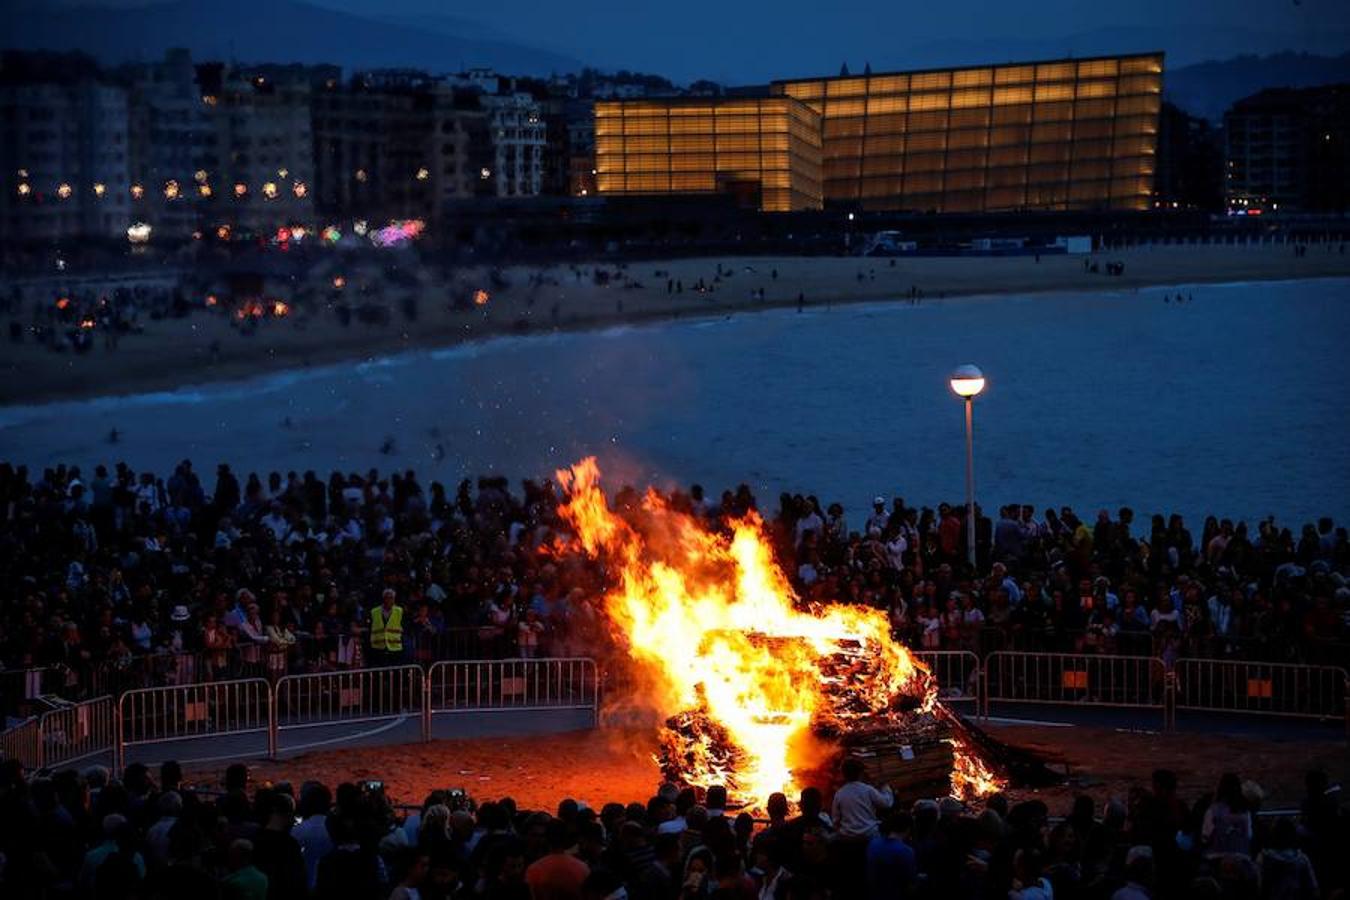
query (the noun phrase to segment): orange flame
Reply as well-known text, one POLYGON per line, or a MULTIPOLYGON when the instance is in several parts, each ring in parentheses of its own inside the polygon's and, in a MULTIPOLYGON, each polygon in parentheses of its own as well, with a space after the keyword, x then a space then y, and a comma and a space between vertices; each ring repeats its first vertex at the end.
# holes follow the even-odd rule
POLYGON ((599 485, 599 470, 593 457, 556 473, 567 499, 560 512, 571 525, 585 554, 604 558, 617 583, 604 599, 604 611, 620 644, 658 687, 651 701, 663 718, 692 710, 705 714, 723 739, 732 743, 736 752, 730 769, 706 751, 713 737, 705 731, 687 757, 686 780, 695 784, 724 783, 745 800, 761 807, 772 792, 799 790, 796 771, 813 765, 811 725, 834 714, 830 688, 823 664, 846 647, 862 648, 869 671, 830 675, 873 714, 886 715, 899 697, 918 698, 918 712, 933 712, 937 701, 936 684, 926 668, 892 637, 886 616, 881 610, 837 604, 803 607, 773 555, 758 514, 730 522, 731 534, 713 532, 692 516, 672 509, 658 493, 649 490, 636 514, 623 518, 612 511, 599 485))
POLYGON ((950 777, 953 794, 959 798, 966 801, 985 796, 1003 789, 1007 781, 989 767, 965 740, 959 737, 954 737, 950 739, 953 750, 954 767, 950 777))

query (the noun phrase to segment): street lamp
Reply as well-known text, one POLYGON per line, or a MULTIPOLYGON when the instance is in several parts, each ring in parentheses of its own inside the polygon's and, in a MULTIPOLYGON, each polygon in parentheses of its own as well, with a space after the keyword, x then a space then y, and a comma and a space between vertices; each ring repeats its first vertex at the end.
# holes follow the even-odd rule
POLYGON ((950 385, 953 391, 964 400, 966 429, 967 547, 968 562, 974 570, 976 563, 976 524, 974 496, 973 443, 973 399, 985 388, 985 379, 980 369, 973 365, 968 364, 957 367, 950 378, 950 385))

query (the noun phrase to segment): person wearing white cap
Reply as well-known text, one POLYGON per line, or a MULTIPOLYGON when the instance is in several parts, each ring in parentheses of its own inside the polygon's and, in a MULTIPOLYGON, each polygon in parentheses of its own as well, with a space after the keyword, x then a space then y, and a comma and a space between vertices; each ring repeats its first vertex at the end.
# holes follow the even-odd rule
POLYGON ((190 613, 186 605, 178 604, 172 608, 169 618, 171 623, 166 642, 166 646, 173 655, 175 683, 182 684, 191 683, 196 680, 196 657, 193 652, 196 648, 195 641, 189 630, 190 613))
POLYGON ((877 495, 873 501, 873 511, 868 517, 865 524, 866 535, 870 537, 880 537, 884 532, 889 522, 889 515, 886 509, 886 501, 884 497, 877 495))

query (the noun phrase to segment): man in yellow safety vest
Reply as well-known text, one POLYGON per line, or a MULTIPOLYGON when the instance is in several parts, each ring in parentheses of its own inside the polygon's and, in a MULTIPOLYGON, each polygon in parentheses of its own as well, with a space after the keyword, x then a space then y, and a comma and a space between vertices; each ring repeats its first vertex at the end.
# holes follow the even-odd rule
POLYGON ((403 655, 403 608, 395 604, 396 595, 394 589, 384 589, 381 604, 371 612, 370 634, 371 660, 374 666, 391 666, 401 664, 403 655))

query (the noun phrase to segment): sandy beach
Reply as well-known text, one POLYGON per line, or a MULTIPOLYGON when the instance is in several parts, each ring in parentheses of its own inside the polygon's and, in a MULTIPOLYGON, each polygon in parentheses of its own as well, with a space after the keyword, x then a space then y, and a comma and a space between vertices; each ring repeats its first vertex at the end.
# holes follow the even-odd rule
MULTIPOLYGON (((431 789, 459 786, 481 801, 509 795, 525 808, 553 808, 561 798, 570 796, 596 806, 610 801, 645 802, 661 779, 652 755, 653 735, 649 732, 603 729, 526 737, 470 738, 379 748, 359 747, 311 752, 279 762, 261 761, 249 764, 257 781, 287 780, 296 785, 312 779, 333 783, 344 780, 380 779, 395 802, 418 804, 431 789)), ((1110 797, 1124 798, 1153 768, 1166 767, 1177 772, 1181 795, 1189 799, 1213 788, 1222 772, 1236 769, 1263 787, 1266 809, 1297 807, 1303 795, 1303 774, 1310 768, 1323 768, 1336 783, 1350 776, 1344 742, 1333 739, 1297 743, 1278 738, 1190 733, 1171 734, 1092 727, 1063 728, 1028 724, 996 727, 992 733, 1005 742, 1033 751, 1068 776, 1063 784, 1041 789, 1010 789, 1012 800, 1041 799, 1058 815, 1068 810, 1076 794, 1087 793, 1100 805, 1110 797)), ((188 778, 203 786, 218 787, 223 763, 213 767, 189 766, 188 778)))
POLYGON ((740 313, 773 307, 813 306, 885 300, 908 303, 915 288, 925 303, 958 296, 1127 290, 1147 286, 1332 277, 1350 275, 1350 257, 1335 246, 1312 246, 1306 256, 1296 259, 1292 247, 1172 246, 1093 254, 1091 262, 1124 262, 1123 276, 1087 273, 1082 256, 880 259, 849 257, 726 257, 637 262, 509 268, 503 271, 505 286, 493 286, 486 271, 458 270, 450 283, 421 277, 405 288, 388 285, 381 266, 342 271, 337 260, 323 260, 314 270, 325 286, 338 274, 345 280, 342 291, 313 291, 317 298, 294 303, 286 318, 262 320, 253 334, 242 333, 225 308, 202 308, 186 318, 143 322, 145 332, 124 337, 113 351, 99 338, 87 354, 58 353, 32 342, 6 344, 0 367, 0 405, 30 404, 89 396, 138 393, 251 376, 273 370, 303 367, 441 346, 498 335, 740 313), (390 308, 385 324, 341 323, 331 304, 357 298, 390 308), (488 292, 485 304, 455 310, 448 299, 479 287, 488 292), (417 317, 411 321, 402 310, 408 298, 416 297, 417 317), (595 276, 598 270, 610 276, 603 285, 595 276))

